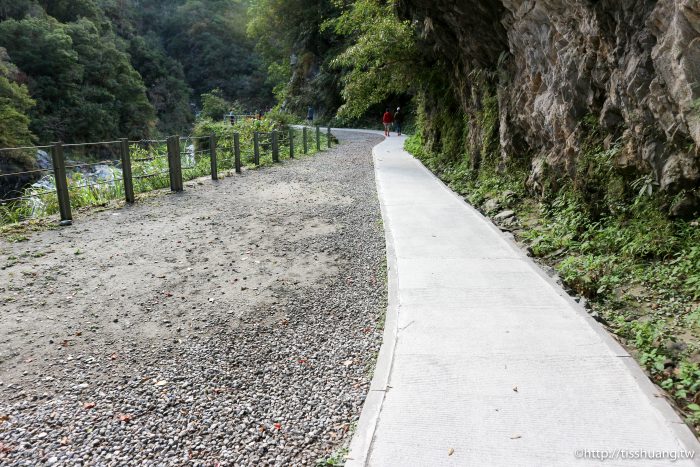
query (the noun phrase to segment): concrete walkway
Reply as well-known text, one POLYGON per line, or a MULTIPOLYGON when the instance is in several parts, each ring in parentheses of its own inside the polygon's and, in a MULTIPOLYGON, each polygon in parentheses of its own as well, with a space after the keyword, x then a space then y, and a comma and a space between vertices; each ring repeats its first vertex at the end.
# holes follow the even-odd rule
POLYGON ((488 220, 460 199, 403 149, 404 138, 392 137, 375 148, 375 170, 384 219, 389 259, 390 299, 384 343, 374 378, 350 452, 347 465, 398 466, 568 466, 602 465, 595 458, 608 457, 603 466, 696 465, 696 461, 646 460, 623 460, 623 456, 644 455, 634 450, 669 451, 668 455, 681 456, 677 451, 696 450, 700 459, 699 443, 624 349, 593 320, 488 220))

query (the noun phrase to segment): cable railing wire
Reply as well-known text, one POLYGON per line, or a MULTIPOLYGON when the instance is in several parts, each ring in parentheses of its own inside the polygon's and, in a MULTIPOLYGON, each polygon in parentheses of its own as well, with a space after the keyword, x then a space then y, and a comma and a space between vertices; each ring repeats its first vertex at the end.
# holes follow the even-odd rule
POLYGON ((7 173, 4 174, 0 173, 0 178, 4 177, 8 177, 22 175, 30 174, 34 173, 53 172, 53 169, 39 169, 35 170, 19 172, 7 173))
POLYGON ((84 167, 89 167, 103 165, 110 166, 112 165, 121 163, 121 160, 106 160, 102 161, 93 163, 81 163, 65 166, 66 169, 84 167))
POLYGON ((70 148, 71 147, 82 147, 95 146, 104 145, 121 144, 121 141, 102 141, 104 142, 77 143, 63 144, 64 149, 66 147, 70 148))
POLYGON ((0 200, 0 205, 4 205, 9 203, 12 202, 22 200, 31 200, 34 198, 47 195, 56 193, 56 190, 48 190, 50 191, 46 191, 38 193, 34 193, 33 192, 31 196, 24 196, 12 198, 8 198, 0 200))
POLYGON ((0 152, 12 151, 27 150, 36 150, 51 149, 51 146, 28 146, 26 147, 2 148, 0 148, 0 152))
POLYGON ((68 188, 70 189, 76 189, 87 188, 95 186, 106 185, 115 185, 117 181, 118 182, 123 181, 123 178, 118 178, 120 179, 115 179, 107 181, 101 182, 97 182, 86 184, 79 183, 74 185, 71 187, 68 188))
POLYGON ((140 175, 136 176, 131 177, 136 180, 139 179, 143 179, 155 177, 169 174, 169 171, 161 171, 159 172, 158 172, 140 175))

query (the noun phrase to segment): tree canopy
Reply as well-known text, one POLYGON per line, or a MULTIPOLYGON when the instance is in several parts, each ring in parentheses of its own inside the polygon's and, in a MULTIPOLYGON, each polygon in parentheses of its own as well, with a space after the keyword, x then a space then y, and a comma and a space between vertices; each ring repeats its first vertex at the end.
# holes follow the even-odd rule
POLYGON ((15 104, 14 109, 26 118, 16 120, 20 126, 24 123, 40 142, 59 140, 74 142, 120 137, 136 138, 186 132, 193 126, 195 109, 201 106, 201 95, 220 88, 226 101, 235 101, 250 109, 272 105, 272 86, 266 83, 262 61, 246 31, 249 2, 229 0, 0 0, 0 44, 7 52, 3 62, 12 65, 25 86, 21 87, 4 74, 3 87, 18 86, 26 92, 33 106, 15 104))
POLYGON ((29 110, 34 106, 35 102, 30 96, 26 86, 18 82, 19 76, 18 70, 10 61, 5 49, 0 48, 0 147, 24 146, 32 143, 33 137, 29 129, 30 120, 28 114, 29 110))

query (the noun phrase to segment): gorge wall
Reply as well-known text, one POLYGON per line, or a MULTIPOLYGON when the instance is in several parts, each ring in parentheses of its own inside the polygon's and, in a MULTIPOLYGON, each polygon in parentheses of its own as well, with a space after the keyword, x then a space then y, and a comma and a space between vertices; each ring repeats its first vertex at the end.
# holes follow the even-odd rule
POLYGON ((546 183, 577 177, 583 149, 595 131, 602 149, 614 149, 611 164, 631 178, 647 176, 656 189, 671 194, 681 193, 671 213, 686 214, 700 206, 697 191, 700 181, 700 0, 429 0, 401 0, 399 14, 422 26, 425 51, 443 68, 446 89, 436 85, 425 91, 431 97, 424 99, 425 139, 437 151, 444 151, 448 144, 445 125, 432 125, 440 112, 459 112, 465 123, 459 149, 468 154, 476 170, 485 158, 495 158, 500 167, 514 161, 528 165, 528 187, 540 191, 546 183), (483 118, 490 104, 497 115, 492 128, 485 128, 483 118))

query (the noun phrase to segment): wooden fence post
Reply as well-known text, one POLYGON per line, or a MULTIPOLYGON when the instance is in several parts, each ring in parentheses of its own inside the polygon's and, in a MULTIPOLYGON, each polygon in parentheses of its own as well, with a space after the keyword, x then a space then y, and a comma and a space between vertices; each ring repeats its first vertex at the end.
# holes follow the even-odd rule
POLYGON ((293 128, 289 128, 289 149, 290 159, 294 159, 294 130, 293 128))
POLYGON ((320 126, 316 126, 316 147, 317 151, 320 151, 321 149, 320 136, 320 126))
POLYGON ((274 162, 279 162, 279 151, 278 136, 278 132, 274 129, 271 134, 272 156, 273 163, 274 162))
POLYGON ((234 158, 235 172, 239 174, 242 172, 241 167, 241 163, 240 140, 240 136, 237 132, 233 134, 234 154, 234 158))
POLYGON ((127 138, 122 138, 120 141, 120 146, 122 166, 122 177, 126 202, 132 205, 135 201, 135 198, 131 163, 129 143, 127 138))
POLYGON ((174 140, 175 158, 177 173, 176 179, 178 184, 178 191, 183 191, 184 187, 182 167, 182 156, 181 151, 180 136, 176 136, 174 140))
POLYGON ((255 131, 257 132, 254 132, 254 163, 256 166, 260 165, 260 157, 259 136, 259 132, 255 131))
POLYGON ((211 174, 212 180, 218 180, 218 174, 217 153, 216 138, 215 134, 211 134, 209 140, 210 152, 211 170, 211 174))
POLYGON ((331 147, 331 141, 332 137, 331 132, 331 128, 329 124, 327 131, 327 143, 329 150, 331 147))
POLYGON ((172 191, 177 192, 183 191, 183 184, 181 164, 180 143, 180 136, 172 136, 167 139, 169 169, 171 188, 172 191))
POLYGON ((307 127, 304 126, 303 129, 303 150, 304 154, 308 154, 308 142, 307 131, 307 127))
POLYGON ((72 222, 72 216, 68 186, 65 167, 63 144, 59 142, 52 144, 51 151, 55 183, 62 225, 70 225, 72 222))
POLYGON ((175 177, 174 164, 172 154, 173 154, 172 143, 172 136, 168 136, 166 140, 167 151, 168 161, 169 171, 168 169, 170 183, 171 191, 175 191, 175 177))

